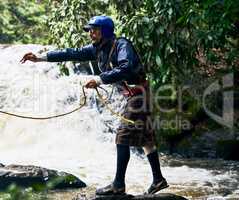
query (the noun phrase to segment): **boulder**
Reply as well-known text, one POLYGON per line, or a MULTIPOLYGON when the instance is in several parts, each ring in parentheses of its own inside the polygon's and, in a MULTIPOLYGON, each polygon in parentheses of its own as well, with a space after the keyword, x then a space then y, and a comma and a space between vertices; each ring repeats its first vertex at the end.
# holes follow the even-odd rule
POLYGON ((238 160, 238 156, 236 156, 234 149, 238 149, 238 141, 239 139, 236 139, 236 136, 239 135, 238 131, 232 132, 230 130, 221 128, 223 129, 217 129, 217 130, 200 133, 185 137, 186 138, 182 139, 175 144, 173 151, 173 153, 177 153, 185 157, 191 158, 194 157, 219 158, 230 159, 234 160, 238 160), (227 149, 225 154, 222 149, 227 149))
POLYGON ((75 200, 187 200, 187 199, 181 196, 175 195, 176 194, 164 193, 159 193, 161 194, 149 195, 140 195, 134 196, 129 194, 125 195, 113 195, 101 196, 97 196, 90 198, 87 199, 83 194, 83 196, 79 195, 78 197, 72 199, 75 200))
POLYGON ((79 179, 75 176, 71 174, 66 173, 35 166, 27 165, 29 166, 15 165, 11 165, 3 166, 5 165, 0 165, 0 190, 2 190, 6 189, 9 185, 14 184, 21 187, 32 187, 32 188, 37 190, 48 189, 60 189, 75 188, 79 188, 86 187, 86 184, 79 179))

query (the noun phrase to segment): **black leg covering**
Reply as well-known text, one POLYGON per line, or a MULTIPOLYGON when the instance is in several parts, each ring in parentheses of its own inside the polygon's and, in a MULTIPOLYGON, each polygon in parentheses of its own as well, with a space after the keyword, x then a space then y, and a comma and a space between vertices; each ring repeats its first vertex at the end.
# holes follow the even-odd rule
POLYGON ((119 188, 124 187, 125 187, 125 176, 128 163, 128 162, 130 158, 130 149, 128 145, 125 145, 117 144, 117 169, 115 178, 113 183, 115 187, 119 188))
POLYGON ((153 176, 153 183, 157 184, 159 182, 163 179, 162 173, 161 172, 159 158, 157 150, 155 150, 155 151, 147 155, 147 157, 151 167, 153 176))

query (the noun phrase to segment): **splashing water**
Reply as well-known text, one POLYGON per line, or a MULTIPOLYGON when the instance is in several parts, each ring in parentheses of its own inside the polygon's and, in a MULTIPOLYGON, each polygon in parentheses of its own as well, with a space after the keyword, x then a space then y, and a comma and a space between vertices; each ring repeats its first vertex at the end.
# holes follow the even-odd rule
MULTIPOLYGON (((36 120, 22 119, 0 114, 0 163, 7 164, 11 164, 36 165, 48 168, 69 172, 79 177, 89 185, 100 186, 107 184, 113 180, 115 171, 116 161, 116 155, 114 142, 115 130, 119 122, 119 120, 113 116, 106 109, 97 107, 97 97, 94 90, 86 90, 87 105, 79 111, 65 117, 48 120, 36 120)), ((59 114, 70 111, 79 105, 80 98, 82 97, 81 85, 93 76, 86 76, 76 75, 72 72, 70 76, 61 76, 57 64, 44 62, 38 63, 27 62, 21 65, 19 61, 24 54, 30 51, 36 53, 45 47, 38 45, 22 45, 6 46, 2 45, 0 48, 0 110, 7 111, 19 114, 33 116, 45 116, 59 114)), ((162 170, 171 187, 165 190, 167 192, 174 192, 189 197, 197 197, 200 199, 207 197, 215 198, 225 196, 239 198, 239 184, 238 163, 232 162, 219 161, 215 163, 215 167, 208 168, 207 162, 213 162, 209 160, 203 161, 198 160, 195 162, 206 163, 202 168, 193 166, 194 160, 187 162, 181 159, 178 166, 170 166, 168 162, 176 159, 166 156, 162 156, 163 165, 162 170)), ((126 175, 127 191, 134 194, 144 192, 146 188, 151 182, 151 172, 150 167, 146 159, 131 153, 131 158, 126 175)), ((117 111, 121 110, 124 103, 124 98, 115 91, 110 106, 117 111)), ((111 86, 103 86, 110 92, 111 86)))

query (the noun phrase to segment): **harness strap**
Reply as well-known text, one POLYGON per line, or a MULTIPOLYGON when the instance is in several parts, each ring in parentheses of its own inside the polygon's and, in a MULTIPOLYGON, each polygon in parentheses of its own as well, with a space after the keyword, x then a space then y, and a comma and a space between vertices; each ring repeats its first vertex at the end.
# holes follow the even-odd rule
MULTIPOLYGON (((116 38, 113 42, 111 49, 109 53, 109 55, 106 63, 106 67, 110 66, 111 69, 113 69, 113 65, 111 61, 110 60, 111 58, 116 45, 116 38)), ((127 82, 128 81, 123 81, 123 86, 128 92, 130 96, 133 96, 134 95, 129 86, 127 82)))
POLYGON ((110 66, 112 70, 113 68, 113 66, 110 60, 111 58, 116 45, 116 39, 114 39, 111 49, 109 53, 108 58, 106 63, 106 67, 110 66))

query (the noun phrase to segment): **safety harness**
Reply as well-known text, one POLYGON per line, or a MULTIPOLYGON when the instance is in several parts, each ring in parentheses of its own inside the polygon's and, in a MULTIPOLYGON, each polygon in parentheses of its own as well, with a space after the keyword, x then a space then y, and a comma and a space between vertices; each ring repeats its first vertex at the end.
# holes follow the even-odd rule
MULTIPOLYGON (((123 81, 122 84, 124 89, 122 93, 123 95, 127 97, 131 97, 140 94, 142 94, 144 88, 146 88, 148 84, 148 81, 144 78, 143 77, 140 81, 138 86, 136 85, 132 86, 127 83, 127 81, 123 81)), ((116 46, 116 44, 117 40, 115 39, 114 38, 111 49, 108 56, 106 64, 106 67, 110 66, 111 69, 113 69, 113 65, 111 61, 111 58, 113 53, 116 46)), ((138 58, 141 64, 141 60, 140 57, 135 49, 134 50, 134 51, 138 57, 138 58)), ((134 48, 133 44, 132 47, 134 48)))

